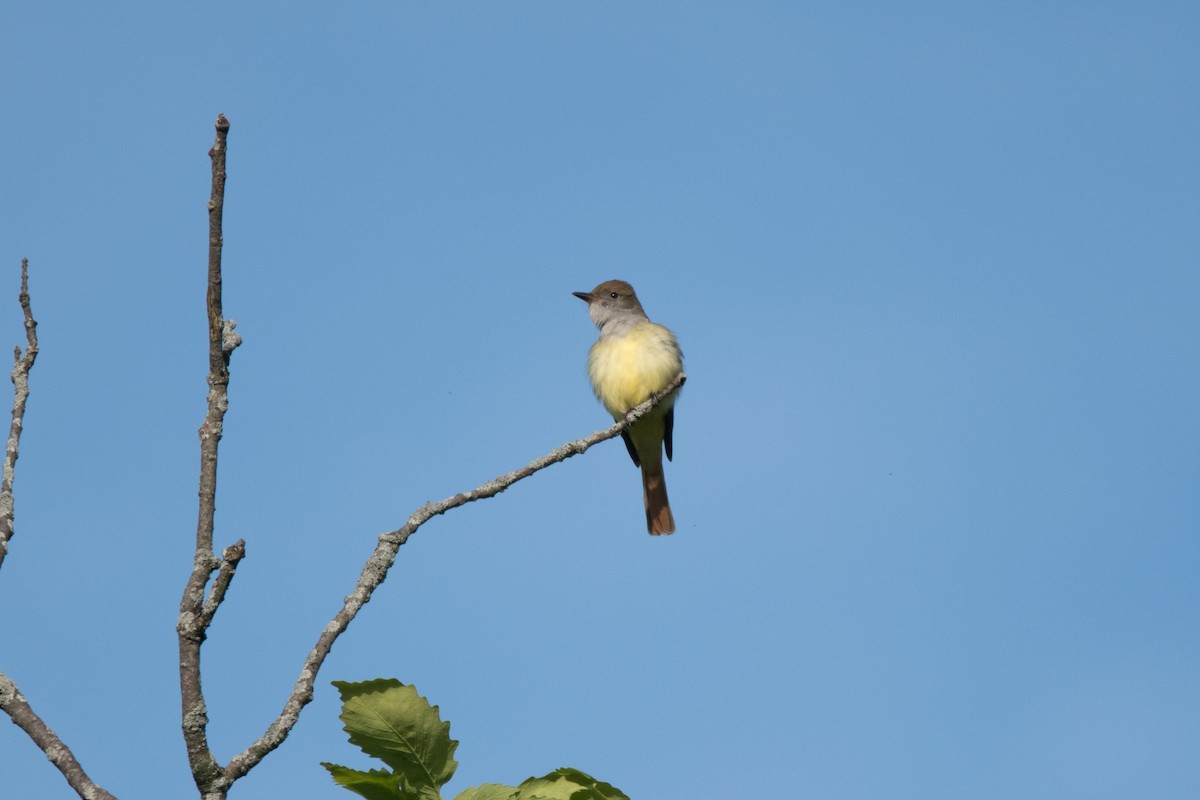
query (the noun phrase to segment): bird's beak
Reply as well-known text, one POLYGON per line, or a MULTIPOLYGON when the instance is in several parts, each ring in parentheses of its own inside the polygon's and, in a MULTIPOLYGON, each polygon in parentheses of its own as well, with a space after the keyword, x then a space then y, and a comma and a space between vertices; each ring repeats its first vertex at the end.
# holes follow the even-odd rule
POLYGON ((586 302, 590 305, 596 298, 594 294, 586 292, 573 292, 572 294, 577 297, 586 302))

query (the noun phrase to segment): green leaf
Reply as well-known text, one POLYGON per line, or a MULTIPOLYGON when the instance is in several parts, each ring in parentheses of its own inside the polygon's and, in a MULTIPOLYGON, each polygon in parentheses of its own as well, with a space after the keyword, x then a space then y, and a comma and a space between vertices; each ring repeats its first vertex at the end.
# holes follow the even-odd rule
POLYGON ((326 768, 335 782, 369 800, 418 800, 416 795, 403 793, 399 785, 399 778, 392 772, 385 770, 373 770, 365 772, 326 762, 321 763, 326 768))
POLYGON ((628 796, 609 784, 600 782, 579 770, 563 767, 540 778, 531 777, 522 783, 512 800, 629 800, 628 796))
POLYGON ((412 687, 393 679, 376 679, 363 682, 334 681, 343 701, 342 720, 351 743, 361 748, 364 752, 385 762, 402 780, 401 785, 407 790, 425 797, 438 797, 437 790, 451 778, 458 765, 452 756, 459 743, 449 737, 449 722, 441 722, 438 706, 433 706, 412 687))
POLYGON ((498 784, 483 784, 477 787, 470 788, 457 795, 453 800, 511 800, 517 791, 517 787, 498 784))

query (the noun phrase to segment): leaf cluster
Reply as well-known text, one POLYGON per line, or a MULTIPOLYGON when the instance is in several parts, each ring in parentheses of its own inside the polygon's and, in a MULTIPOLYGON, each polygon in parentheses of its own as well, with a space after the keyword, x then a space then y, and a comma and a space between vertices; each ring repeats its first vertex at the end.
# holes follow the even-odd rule
MULTIPOLYGON (((458 764, 453 755, 459 743, 449 737, 449 721, 443 722, 437 706, 433 706, 412 687, 394 679, 376 679, 362 682, 333 681, 341 695, 343 707, 340 717, 351 742, 369 755, 382 761, 388 768, 363 771, 322 761, 336 783, 369 800, 441 800, 440 788, 453 776, 458 764)), ((530 777, 519 785, 485 784, 462 791, 453 800, 630 800, 627 796, 609 784, 598 781, 580 770, 563 767, 540 777, 530 777)))

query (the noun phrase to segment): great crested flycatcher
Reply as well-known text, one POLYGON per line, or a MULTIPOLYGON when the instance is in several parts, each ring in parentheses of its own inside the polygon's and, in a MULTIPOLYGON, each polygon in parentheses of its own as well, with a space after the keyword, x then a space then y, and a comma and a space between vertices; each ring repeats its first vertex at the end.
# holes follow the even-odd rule
MULTIPOLYGON (((682 353, 674 335, 668 329, 649 320, 630 284, 620 280, 608 280, 588 292, 572 293, 588 303, 590 317, 599 329, 601 335, 589 350, 588 371, 593 390, 606 409, 618 420, 632 409, 666 387, 682 371, 682 353)), ((650 534, 672 534, 676 528, 669 504, 663 471, 662 456, 664 449, 668 460, 672 458, 672 439, 675 394, 672 394, 621 434, 635 466, 641 467, 647 525, 650 534)))

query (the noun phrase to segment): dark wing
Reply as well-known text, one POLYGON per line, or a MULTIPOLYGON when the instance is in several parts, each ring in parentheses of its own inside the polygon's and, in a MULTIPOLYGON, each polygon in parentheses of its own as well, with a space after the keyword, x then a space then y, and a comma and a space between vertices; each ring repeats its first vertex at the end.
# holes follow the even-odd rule
POLYGON ((664 419, 664 443, 665 453, 668 460, 672 460, 672 442, 674 415, 674 405, 666 413, 664 419))
POLYGON ((627 430, 620 433, 630 456, 636 466, 640 467, 640 460, 627 430))

